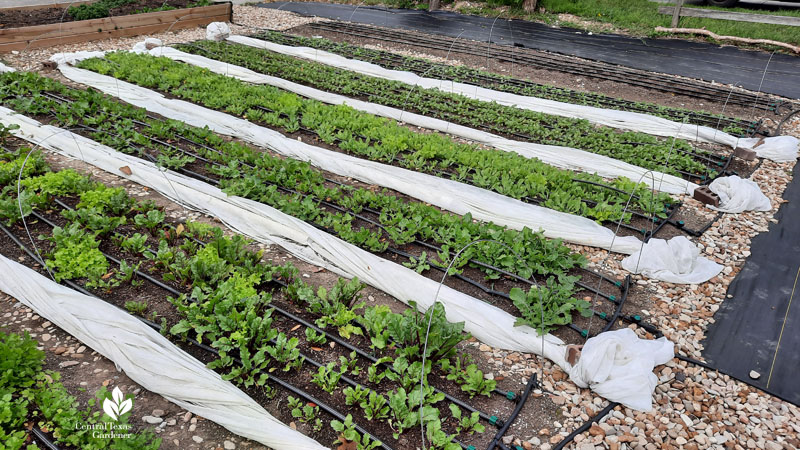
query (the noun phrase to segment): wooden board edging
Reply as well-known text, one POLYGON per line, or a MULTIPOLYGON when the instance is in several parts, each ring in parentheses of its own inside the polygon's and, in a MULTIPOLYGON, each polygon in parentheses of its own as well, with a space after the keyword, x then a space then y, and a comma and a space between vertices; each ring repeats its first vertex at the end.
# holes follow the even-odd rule
POLYGON ((232 18, 232 2, 226 2, 206 6, 122 16, 16 28, 0 29, 0 53, 9 51, 48 47, 61 44, 86 42, 108 38, 141 35, 188 28, 205 25, 215 21, 230 22, 232 18))

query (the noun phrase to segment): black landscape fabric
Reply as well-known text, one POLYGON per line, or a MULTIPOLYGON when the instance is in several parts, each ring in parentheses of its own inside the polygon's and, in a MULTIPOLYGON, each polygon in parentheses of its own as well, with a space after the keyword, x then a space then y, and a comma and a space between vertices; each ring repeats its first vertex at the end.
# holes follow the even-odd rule
POLYGON ((518 20, 509 20, 465 15, 447 11, 434 12, 376 7, 307 2, 278 2, 261 4, 259 6, 290 11, 300 14, 393 28, 397 28, 503 45, 514 45, 595 60, 643 70, 665 73, 727 84, 736 84, 750 90, 774 94, 795 99, 800 98, 800 58, 783 54, 744 50, 733 47, 676 39, 643 39, 611 34, 591 34, 568 28, 554 28, 544 24, 518 20))
POLYGON ((793 180, 783 196, 789 202, 783 204, 776 216, 778 223, 770 225, 768 232, 760 234, 752 240, 751 253, 744 266, 729 287, 728 293, 732 298, 727 297, 714 317, 715 321, 709 328, 706 335, 704 355, 708 363, 722 372, 747 381, 796 405, 800 405, 800 315, 800 283, 794 288, 800 266, 800 163, 794 166, 793 180), (753 380, 749 375, 751 371, 759 372, 760 378, 753 380))

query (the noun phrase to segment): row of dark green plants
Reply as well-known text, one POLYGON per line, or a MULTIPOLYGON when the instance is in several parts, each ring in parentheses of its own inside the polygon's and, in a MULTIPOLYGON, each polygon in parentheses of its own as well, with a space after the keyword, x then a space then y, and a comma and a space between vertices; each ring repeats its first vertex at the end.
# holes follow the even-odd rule
POLYGON ((754 125, 724 115, 667 106, 655 103, 631 101, 608 96, 600 93, 579 91, 545 84, 541 84, 520 80, 507 75, 481 70, 464 65, 440 63, 422 58, 394 53, 384 50, 363 47, 345 42, 339 42, 320 37, 309 37, 289 34, 277 31, 267 31, 253 35, 253 37, 285 45, 309 47, 326 51, 350 58, 369 62, 393 70, 408 71, 424 77, 474 84, 496 90, 562 102, 611 109, 644 113, 672 120, 682 121, 688 117, 690 122, 715 127, 721 123, 726 125, 722 131, 736 135, 742 135, 746 132, 742 126, 750 128, 754 125))

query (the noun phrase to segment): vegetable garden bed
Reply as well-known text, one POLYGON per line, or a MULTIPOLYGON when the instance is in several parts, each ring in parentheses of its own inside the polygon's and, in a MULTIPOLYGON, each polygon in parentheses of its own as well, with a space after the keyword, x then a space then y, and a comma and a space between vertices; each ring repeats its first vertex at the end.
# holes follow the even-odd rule
POLYGON ((436 89, 424 89, 399 82, 372 77, 310 61, 279 54, 267 50, 226 42, 200 41, 189 45, 178 45, 179 50, 203 55, 219 61, 233 63, 264 74, 275 76, 323 90, 452 122, 461 125, 493 133, 510 139, 576 148, 620 160, 637 166, 678 176, 700 183, 717 175, 725 166, 730 157, 694 149, 685 141, 660 140, 644 133, 621 132, 605 127, 598 127, 584 120, 565 118, 468 98, 464 96, 442 92, 436 89))
MULTIPOLYGON (((249 250, 243 238, 223 236, 220 230, 200 223, 171 221, 151 203, 136 202, 120 188, 107 188, 69 169, 51 173, 39 152, 32 152, 25 166, 20 187, 26 214, 27 232, 11 205, 18 203, 13 194, 3 199, 3 221, 0 245, 5 256, 17 258, 27 252, 26 263, 44 272, 26 238, 29 231, 52 276, 78 290, 90 292, 142 318, 243 389, 285 422, 296 421, 300 430, 324 443, 344 444, 346 440, 358 440, 366 448, 374 448, 363 435, 380 439, 384 448, 411 448, 419 441, 418 420, 421 339, 428 321, 432 319, 427 351, 424 417, 429 445, 435 448, 466 448, 470 444, 485 447, 525 395, 496 389, 496 381, 487 380, 466 353, 455 354, 454 347, 469 336, 462 334, 463 324, 447 324, 441 304, 423 317, 411 310, 394 314, 386 307, 357 304, 361 283, 339 280, 331 290, 311 288, 291 265, 275 266, 261 261, 261 253, 249 250), (363 428, 350 424, 347 415, 363 428)), ((4 147, 0 171, 5 193, 16 192, 16 176, 29 150, 4 147)), ((536 385, 532 377, 527 392, 536 385)))
POLYGON ((113 37, 132 36, 188 28, 205 25, 215 21, 228 22, 232 21, 232 7, 230 3, 224 3, 209 5, 207 1, 193 2, 186 0, 150 0, 127 4, 122 7, 108 11, 100 11, 95 5, 102 3, 118 4, 120 0, 111 0, 88 5, 81 5, 71 8, 50 8, 38 14, 35 10, 0 10, 0 23, 13 23, 17 26, 10 28, 0 28, 0 52, 6 52, 97 40, 113 37), (26 17, 33 17, 30 23, 45 23, 40 25, 20 26, 15 24, 26 24, 26 17), (116 13, 126 14, 143 10, 153 11, 129 15, 112 15, 116 13), (72 19, 78 17, 98 17, 85 20, 72 19))

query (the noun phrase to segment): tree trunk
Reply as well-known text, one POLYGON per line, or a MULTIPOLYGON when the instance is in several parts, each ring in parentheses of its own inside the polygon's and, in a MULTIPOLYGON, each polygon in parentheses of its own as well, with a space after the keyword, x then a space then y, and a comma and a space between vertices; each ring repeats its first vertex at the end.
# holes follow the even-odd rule
POLYGON ((535 12, 535 11, 537 4, 537 0, 524 0, 523 5, 523 7, 524 11, 529 12, 535 12))
POLYGON ((434 11, 439 9, 440 7, 440 0, 429 0, 429 11, 434 11))

